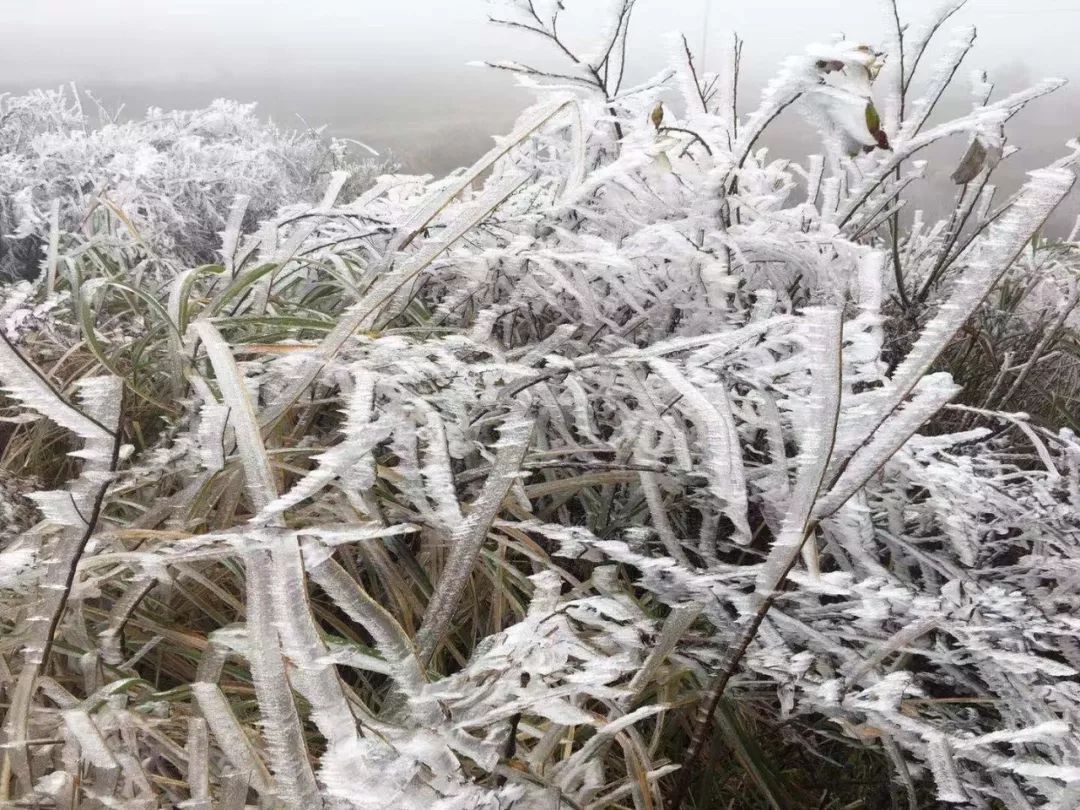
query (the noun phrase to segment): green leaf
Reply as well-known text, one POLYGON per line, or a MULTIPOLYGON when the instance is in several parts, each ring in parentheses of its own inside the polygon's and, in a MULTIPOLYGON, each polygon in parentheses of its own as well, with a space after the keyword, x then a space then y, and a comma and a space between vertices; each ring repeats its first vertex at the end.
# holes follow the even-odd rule
POLYGON ((881 129, 881 123, 879 114, 872 102, 867 102, 865 113, 865 118, 868 130, 872 134, 876 134, 881 129))

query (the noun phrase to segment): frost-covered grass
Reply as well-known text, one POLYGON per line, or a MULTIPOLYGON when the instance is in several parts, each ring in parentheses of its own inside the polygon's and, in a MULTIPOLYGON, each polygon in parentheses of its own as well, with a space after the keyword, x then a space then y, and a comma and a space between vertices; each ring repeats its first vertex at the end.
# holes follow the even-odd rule
MULTIPOLYGON (((989 179, 1010 152, 1003 125, 1055 83, 997 99, 978 73, 972 114, 935 123, 932 109, 971 46, 961 31, 925 79, 914 71, 940 19, 899 32, 884 55, 844 40, 790 59, 752 113, 736 111, 737 42, 719 75, 702 75, 680 43, 668 72, 637 88, 621 86, 631 0, 625 0, 591 56, 569 53, 565 75, 501 64, 543 85, 536 105, 473 166, 440 179, 385 174, 366 184, 342 170, 324 176, 313 202, 283 198, 270 214, 241 188, 214 213, 217 256, 207 265, 146 238, 124 206, 91 199, 99 218, 42 229, 41 278, 5 289, 0 368, 4 389, 0 685, 5 691, 0 799, 38 806, 440 808, 919 807, 933 801, 973 807, 1075 807, 1080 799, 1075 599, 1080 521, 1080 442, 1032 386, 1074 369, 1075 243, 1040 241, 1039 229, 1074 184, 1080 144, 999 201, 989 179), (900 217, 904 189, 921 177, 920 150, 947 137, 967 142, 955 214, 942 224, 900 217), (759 149, 760 135, 776 118, 804 113, 821 129, 824 153, 795 164, 759 149), (1037 420, 1016 411, 1030 400, 1046 404, 1037 420)), ((557 12, 524 1, 499 12, 561 49, 557 12)), ((53 203, 31 196, 30 228, 53 203)))

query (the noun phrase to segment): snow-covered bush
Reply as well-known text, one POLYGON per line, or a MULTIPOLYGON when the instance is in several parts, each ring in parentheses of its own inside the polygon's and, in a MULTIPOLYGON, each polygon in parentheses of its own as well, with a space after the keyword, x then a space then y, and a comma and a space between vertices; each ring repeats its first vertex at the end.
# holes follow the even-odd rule
POLYGON ((112 224, 121 239, 135 241, 179 267, 211 260, 229 209, 237 195, 249 197, 248 224, 253 224, 274 214, 282 204, 308 200, 333 169, 349 170, 354 184, 361 185, 388 166, 367 156, 353 156, 349 142, 329 139, 317 131, 291 132, 260 120, 253 105, 220 100, 205 109, 192 111, 149 110, 143 118, 125 122, 113 121, 101 110, 102 123, 95 123, 76 92, 63 89, 0 97, 0 274, 28 279, 38 274, 52 232, 93 233, 100 227, 94 218, 112 224))
MULTIPOLYGON (((845 739, 890 761, 898 797, 977 807, 1074 807, 1080 794, 1075 586, 1080 532, 1080 441, 1070 432, 954 400, 961 389, 938 365, 1002 278, 1024 273, 1028 243, 1074 183, 1079 144, 994 208, 987 183, 1007 119, 1054 83, 992 101, 983 94, 971 115, 927 127, 935 100, 967 50, 961 35, 917 98, 911 62, 842 41, 791 59, 748 117, 734 110, 734 70, 700 76, 687 49, 666 73, 640 87, 620 87, 630 0, 591 57, 575 56, 564 77, 501 65, 545 82, 538 104, 474 166, 439 180, 387 174, 359 195, 335 172, 317 204, 291 206, 245 231, 245 199, 230 207, 217 263, 165 274, 169 261, 107 234, 64 234, 55 291, 28 284, 9 290, 0 349, 0 377, 12 400, 3 467, 48 479, 31 495, 42 521, 4 539, 5 691, 3 794, 62 805, 242 807, 249 798, 290 807, 525 808, 678 807, 711 767, 700 758, 723 698, 764 700, 813 749, 845 739), (922 148, 950 136, 979 144, 958 176, 969 188, 951 221, 900 231, 896 214, 922 148), (760 134, 777 116, 801 111, 820 125, 826 154, 795 164, 759 149, 760 134)), ((545 12, 526 0, 507 9, 507 21, 557 41, 558 2, 545 12)), ((902 33, 910 61, 940 23, 902 33)), ((1018 358, 1001 383, 1010 386, 1028 358, 1018 358)))

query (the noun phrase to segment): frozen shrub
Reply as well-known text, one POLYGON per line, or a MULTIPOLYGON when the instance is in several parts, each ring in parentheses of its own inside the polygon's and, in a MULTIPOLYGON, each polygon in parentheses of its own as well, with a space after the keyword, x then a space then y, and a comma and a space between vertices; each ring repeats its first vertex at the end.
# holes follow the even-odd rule
POLYGON ((106 119, 94 124, 75 91, 59 90, 0 97, 0 271, 10 277, 35 277, 45 257, 43 250, 49 239, 55 205, 57 230, 81 234, 97 230, 99 220, 178 268, 211 261, 233 200, 239 195, 249 199, 246 224, 251 225, 272 215, 284 202, 312 201, 315 190, 332 170, 349 170, 357 187, 387 167, 368 156, 357 157, 347 142, 330 140, 317 131, 290 132, 258 119, 254 105, 218 100, 206 109, 191 111, 149 110, 143 118, 123 123, 106 119))

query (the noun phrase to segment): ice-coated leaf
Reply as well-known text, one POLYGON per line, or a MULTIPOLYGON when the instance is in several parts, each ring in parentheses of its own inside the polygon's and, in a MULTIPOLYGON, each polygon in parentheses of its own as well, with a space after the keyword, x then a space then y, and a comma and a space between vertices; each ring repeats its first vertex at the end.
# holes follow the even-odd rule
MULTIPOLYGON (((810 310, 806 341, 812 347, 811 388, 805 418, 798 419, 801 432, 795 484, 777 537, 757 578, 758 593, 771 593, 778 585, 794 559, 811 540, 807 535, 809 524, 821 492, 834 444, 840 405, 842 366, 842 315, 834 310, 810 310)), ((809 565, 816 567, 816 555, 803 555, 809 565)))
POLYGON ((322 807, 323 803, 308 756, 306 741, 291 691, 276 626, 278 620, 272 588, 274 573, 270 552, 253 548, 245 553, 245 591, 249 640, 248 657, 262 720, 262 727, 276 789, 284 801, 300 806, 322 807))
POLYGON ((107 426, 71 404, 53 388, 42 371, 34 366, 19 353, 4 334, 0 334, 0 383, 3 391, 38 413, 87 441, 98 440, 111 442, 111 435, 107 426))
POLYGON ((262 795, 272 795, 273 780, 244 730, 237 720, 219 686, 213 683, 195 681, 191 687, 199 708, 220 748, 233 767, 245 774, 248 781, 262 795))
POLYGON ((694 385, 668 361, 653 359, 650 364, 685 400, 695 422, 702 447, 702 462, 707 475, 709 488, 733 526, 735 541, 744 544, 750 542, 750 532, 747 520, 746 486, 739 436, 731 410, 727 392, 722 385, 710 386, 707 393, 694 385))
POLYGON ((248 491, 257 507, 263 509, 277 497, 277 487, 248 391, 228 345, 214 326, 206 321, 197 321, 190 326, 203 343, 213 366, 222 397, 222 404, 229 409, 229 421, 235 432, 236 441, 245 473, 248 491))
POLYGON ((937 797, 939 801, 950 803, 966 803, 968 799, 961 784, 947 738, 942 734, 934 734, 929 738, 927 757, 937 790, 937 797))
POLYGON ((335 668, 324 660, 327 650, 311 611, 298 537, 293 532, 274 532, 270 541, 272 564, 271 594, 282 651, 292 665, 291 681, 311 706, 311 714, 323 737, 332 744, 350 740, 357 736, 357 725, 347 700, 344 688, 335 668))
POLYGON ((417 633, 416 644, 422 662, 429 662, 450 625, 459 600, 467 585, 480 550, 509 490, 519 475, 533 429, 534 421, 518 410, 514 410, 507 417, 501 428, 496 457, 483 489, 466 517, 455 528, 450 537, 450 552, 445 568, 428 603, 420 629, 417 633))

